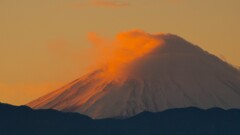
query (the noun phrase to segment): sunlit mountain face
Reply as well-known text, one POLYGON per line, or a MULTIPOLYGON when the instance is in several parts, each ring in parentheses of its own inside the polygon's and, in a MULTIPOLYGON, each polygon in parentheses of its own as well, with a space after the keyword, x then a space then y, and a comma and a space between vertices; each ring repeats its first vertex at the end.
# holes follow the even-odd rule
POLYGON ((38 109, 46 109, 50 108, 70 112, 77 112, 96 118, 130 117, 144 111, 157 112, 169 109, 189 107, 208 108, 217 107, 225 109, 236 108, 240 108, 240 74, 238 70, 222 60, 181 38, 175 35, 169 34, 150 34, 140 30, 124 32, 116 36, 116 39, 107 43, 101 41, 98 37, 90 37, 94 43, 98 46, 98 51, 99 57, 96 61, 95 66, 93 71, 68 84, 57 90, 31 102, 27 106, 38 109))

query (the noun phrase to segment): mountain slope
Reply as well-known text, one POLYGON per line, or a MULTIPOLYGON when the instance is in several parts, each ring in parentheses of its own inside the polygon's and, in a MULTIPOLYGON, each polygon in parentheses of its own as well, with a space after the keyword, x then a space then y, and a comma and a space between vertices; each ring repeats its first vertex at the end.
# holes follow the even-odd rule
MULTIPOLYGON (((70 112, 78 112, 96 118, 129 117, 144 111, 157 112, 173 108, 196 107, 207 109, 207 108, 218 107, 226 109, 235 108, 240 108, 240 74, 238 70, 211 54, 177 36, 169 34, 161 34, 157 35, 149 35, 151 38, 143 42, 148 45, 149 40, 159 40, 158 44, 146 53, 130 61, 124 63, 124 68, 117 68, 117 74, 110 77, 108 72, 102 67, 95 71, 84 76, 61 88, 28 104, 30 107, 38 109, 46 109, 50 108, 70 112)), ((138 36, 147 36, 140 32, 133 39, 138 39, 138 36)), ((137 42, 140 46, 143 44, 137 42)))

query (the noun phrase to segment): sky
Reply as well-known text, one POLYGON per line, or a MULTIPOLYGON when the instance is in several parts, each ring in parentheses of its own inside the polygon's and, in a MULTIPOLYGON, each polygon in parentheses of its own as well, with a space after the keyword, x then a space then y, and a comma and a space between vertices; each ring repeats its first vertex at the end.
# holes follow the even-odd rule
POLYGON ((92 60, 89 49, 93 47, 89 39, 89 35, 93 34, 97 34, 110 39, 120 32, 138 29, 144 30, 149 33, 170 33, 178 35, 223 59, 231 64, 235 66, 240 66, 240 24, 240 0, 20 0, 0 0, 0 67, 0 102, 3 102, 18 105, 25 104, 37 98, 62 86, 86 73, 88 67, 92 60))

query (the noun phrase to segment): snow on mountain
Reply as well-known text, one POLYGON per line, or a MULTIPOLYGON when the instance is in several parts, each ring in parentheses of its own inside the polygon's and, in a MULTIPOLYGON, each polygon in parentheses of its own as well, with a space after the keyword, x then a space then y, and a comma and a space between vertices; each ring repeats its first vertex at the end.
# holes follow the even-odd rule
MULTIPOLYGON (((77 112, 96 118, 129 117, 144 111, 159 112, 168 109, 176 108, 193 107, 205 108, 219 107, 225 109, 236 108, 240 108, 240 74, 238 70, 215 56, 211 54, 175 35, 167 34, 159 34, 153 35, 135 31, 132 35, 130 31, 131 40, 124 40, 130 42, 134 41, 134 45, 140 45, 133 47, 147 50, 145 46, 153 46, 146 52, 141 50, 126 62, 115 61, 114 63, 121 63, 121 68, 115 68, 114 72, 110 72, 104 67, 100 67, 96 70, 90 73, 85 75, 61 88, 35 100, 27 105, 37 109, 45 109, 50 108, 70 112, 77 112), (151 42, 153 41, 160 41, 158 42, 151 42), (144 40, 138 40, 144 38, 144 40)), ((123 59, 130 57, 129 53, 126 55, 120 55, 123 59)))

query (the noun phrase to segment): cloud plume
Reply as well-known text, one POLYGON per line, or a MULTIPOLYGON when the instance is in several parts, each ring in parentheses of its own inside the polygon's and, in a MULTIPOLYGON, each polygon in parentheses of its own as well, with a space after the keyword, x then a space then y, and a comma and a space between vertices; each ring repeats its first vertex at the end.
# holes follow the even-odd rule
POLYGON ((122 32, 116 35, 114 39, 110 39, 100 36, 96 33, 92 32, 88 34, 88 40, 93 46, 85 50, 77 50, 71 47, 71 44, 64 40, 60 39, 49 43, 47 47, 48 47, 50 53, 62 60, 66 60, 71 62, 80 68, 83 69, 81 66, 84 59, 88 59, 89 66, 85 67, 85 72, 90 72, 97 69, 102 69, 104 77, 115 78, 122 77, 128 72, 131 67, 130 65, 135 61, 146 55, 154 49, 163 43, 163 40, 157 35, 147 33, 141 30, 130 30, 132 31, 122 32))
POLYGON ((95 62, 97 63, 99 67, 104 67, 104 71, 105 75, 112 78, 116 78, 119 74, 123 74, 128 67, 129 69, 129 64, 145 55, 150 52, 155 48, 163 43, 162 39, 155 35, 147 33, 141 30, 133 30, 131 31, 119 33, 114 40, 106 40, 97 35, 93 33, 90 33, 88 37, 91 42, 95 46, 95 50, 94 54, 96 54, 96 58, 95 62))

